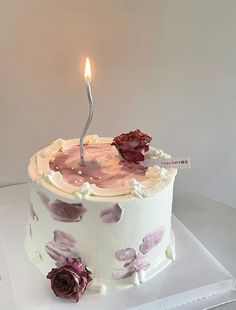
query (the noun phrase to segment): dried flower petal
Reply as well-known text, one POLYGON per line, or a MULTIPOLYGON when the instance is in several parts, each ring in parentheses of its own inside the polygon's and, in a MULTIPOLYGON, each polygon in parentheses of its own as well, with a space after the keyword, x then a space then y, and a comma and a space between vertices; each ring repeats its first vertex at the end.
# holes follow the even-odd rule
POLYGON ((123 211, 123 209, 118 203, 114 205, 112 206, 114 207, 103 210, 100 212, 100 216, 101 218, 104 223, 115 223, 120 221, 123 211))
POLYGON ((160 228, 153 232, 146 235, 145 236, 143 239, 143 241, 140 245, 139 250, 141 253, 145 254, 151 250, 154 247, 160 243, 164 236, 165 230, 165 228, 164 227, 160 227, 160 228))
POLYGON ((131 260, 136 258, 136 251, 132 248, 124 248, 126 249, 122 249, 115 252, 115 255, 116 259, 120 260, 121 261, 126 261, 131 260))
POLYGON ((53 219, 57 221, 66 222, 79 222, 82 218, 84 214, 87 210, 83 205, 82 203, 68 203, 58 199, 50 203, 50 199, 47 196, 40 192, 38 192, 41 201, 44 205, 49 211, 53 219))

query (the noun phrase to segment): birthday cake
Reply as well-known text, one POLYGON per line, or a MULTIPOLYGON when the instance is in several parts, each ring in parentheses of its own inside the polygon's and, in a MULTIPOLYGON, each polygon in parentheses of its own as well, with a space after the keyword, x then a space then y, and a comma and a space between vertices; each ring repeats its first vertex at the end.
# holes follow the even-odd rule
POLYGON ((175 246, 174 237, 171 227, 172 200, 174 180, 177 170, 173 168, 164 169, 157 165, 148 167, 145 163, 153 159, 161 159, 170 158, 170 155, 150 146, 151 138, 138 130, 112 138, 99 137, 95 135, 86 136, 84 142, 85 165, 80 164, 80 139, 74 139, 68 140, 58 139, 49 146, 36 153, 31 159, 28 170, 31 181, 31 188, 30 219, 27 225, 27 233, 25 241, 25 249, 31 261, 51 282, 51 286, 57 297, 72 298, 78 301, 87 288, 93 290, 101 292, 118 290, 139 284, 148 280, 166 267, 175 257, 175 246))

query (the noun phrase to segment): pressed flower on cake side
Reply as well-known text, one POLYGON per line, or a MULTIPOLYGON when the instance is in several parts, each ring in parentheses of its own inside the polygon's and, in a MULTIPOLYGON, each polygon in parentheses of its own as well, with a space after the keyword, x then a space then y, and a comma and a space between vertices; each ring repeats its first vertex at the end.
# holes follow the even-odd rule
POLYGON ((90 275, 91 273, 87 268, 81 261, 80 258, 67 258, 65 265, 58 268, 54 268, 48 273, 47 277, 51 282, 51 287, 56 296, 61 298, 68 299, 74 299, 77 303, 80 298, 84 293, 86 289, 88 284, 92 279, 90 275))

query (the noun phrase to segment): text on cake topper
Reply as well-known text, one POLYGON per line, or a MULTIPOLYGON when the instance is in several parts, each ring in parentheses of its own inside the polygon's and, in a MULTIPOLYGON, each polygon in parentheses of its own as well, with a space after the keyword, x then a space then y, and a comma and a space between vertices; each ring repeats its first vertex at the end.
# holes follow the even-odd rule
POLYGON ((144 164, 150 167, 151 166, 159 165, 160 167, 167 168, 186 169, 190 168, 190 157, 170 157, 172 158, 160 159, 148 159, 144 161, 144 164))

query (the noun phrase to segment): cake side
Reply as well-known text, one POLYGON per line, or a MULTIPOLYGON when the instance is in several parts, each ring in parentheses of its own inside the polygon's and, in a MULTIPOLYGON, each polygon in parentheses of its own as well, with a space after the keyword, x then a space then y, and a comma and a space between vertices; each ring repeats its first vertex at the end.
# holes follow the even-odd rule
MULTIPOLYGON (((93 280, 89 287, 96 290, 115 290, 144 282, 156 274, 159 264, 166 260, 166 251, 170 245, 171 216, 173 181, 166 189, 151 197, 140 199, 135 197, 119 202, 97 202, 85 200, 75 204, 69 200, 58 200, 58 196, 44 189, 36 184, 32 184, 31 191, 31 210, 32 217, 28 224, 28 235, 25 245, 28 254, 32 262, 46 275, 57 263, 66 256, 72 256, 79 255, 92 272, 93 280), (65 249, 61 248, 60 242, 63 243, 65 249)), ((173 247, 168 250, 174 251, 173 247)))

